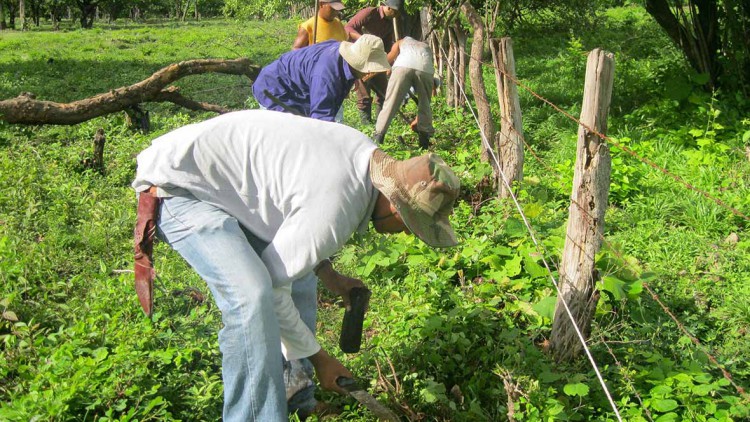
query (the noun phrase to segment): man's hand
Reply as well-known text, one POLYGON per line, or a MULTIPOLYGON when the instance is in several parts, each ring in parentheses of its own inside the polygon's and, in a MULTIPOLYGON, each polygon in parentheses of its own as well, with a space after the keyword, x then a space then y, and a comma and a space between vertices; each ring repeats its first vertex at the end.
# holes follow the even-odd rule
POLYGON ((328 290, 342 298, 346 310, 350 310, 351 304, 350 305, 349 293, 353 287, 366 287, 362 281, 354 278, 345 276, 335 271, 329 261, 317 271, 317 276, 328 290))
POLYGON ((410 127, 412 131, 416 132, 417 130, 418 121, 418 117, 414 117, 416 118, 410 123, 410 127))
POLYGON ((329 355, 322 347, 317 353, 308 358, 313 365, 319 382, 322 388, 326 390, 333 391, 346 395, 348 392, 337 385, 336 380, 340 377, 354 378, 352 373, 337 360, 329 355))

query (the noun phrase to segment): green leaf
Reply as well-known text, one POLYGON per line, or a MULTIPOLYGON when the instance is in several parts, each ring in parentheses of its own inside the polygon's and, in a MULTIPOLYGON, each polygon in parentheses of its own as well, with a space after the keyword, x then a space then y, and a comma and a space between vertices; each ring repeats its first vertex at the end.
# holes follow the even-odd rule
POLYGON ((540 301, 533 305, 533 309, 541 316, 547 318, 551 320, 554 316, 554 312, 557 300, 557 296, 551 296, 541 299, 540 301))
POLYGON ((521 312, 522 312, 527 315, 535 317, 539 316, 538 314, 531 304, 527 302, 521 301, 517 301, 516 304, 521 312))
POLYGON ((626 284, 625 282, 613 276, 605 276, 602 281, 602 289, 611 293, 615 300, 620 300, 626 297, 627 294, 625 290, 626 284))
POLYGON ((544 210, 543 206, 538 203, 528 203, 523 208, 524 213, 529 219, 533 219, 537 217, 542 214, 544 210))
POLYGON ((701 385, 696 385, 692 388, 692 392, 697 395, 700 396, 705 396, 709 394, 716 389, 715 388, 712 384, 699 384, 701 385))
POLYGON ((656 419, 655 418, 655 422, 675 422, 680 420, 677 414, 675 413, 668 413, 663 415, 662 415, 656 419))
POLYGON ((742 139, 743 143, 748 143, 749 140, 750 142, 750 129, 743 134, 742 139))
POLYGON ((699 73, 693 77, 693 81, 698 85, 704 85, 708 83, 710 79, 710 77, 708 73, 699 73))
POLYGON ((505 262, 504 268, 508 277, 513 277, 519 275, 521 272, 521 265, 522 257, 517 255, 510 259, 505 262))
POLYGON ((688 98, 692 92, 692 85, 683 77, 677 76, 675 77, 667 78, 664 84, 665 92, 667 97, 674 100, 683 100, 688 98))
POLYGON ((505 230, 506 234, 510 237, 525 237, 527 233, 526 228, 523 222, 515 218, 508 218, 505 222, 505 230))
POLYGON ((589 394, 589 387, 582 383, 572 383, 570 384, 566 384, 563 389, 565 393, 570 396, 578 396, 583 397, 589 394))
POLYGON ((14 322, 18 322, 19 320, 16 314, 12 311, 3 311, 2 314, 2 318, 8 321, 14 322))
POLYGON ((650 394, 655 397, 662 398, 663 398, 671 394, 673 390, 671 387, 664 385, 659 385, 657 386, 656 386, 650 390, 650 394))
POLYGON ((550 383, 558 380, 562 378, 562 374, 553 373, 548 371, 544 371, 539 375, 539 379, 543 382, 546 383, 550 383))
POLYGON ((689 130, 688 134, 689 133, 692 136, 696 138, 703 136, 704 132, 705 133, 703 129, 697 129, 696 128, 689 130))
POLYGON ((524 257, 524 267, 526 271, 532 278, 536 278, 545 277, 548 275, 546 268, 540 265, 531 258, 527 256, 528 257, 524 257))
POLYGON ((628 291, 628 295, 631 297, 636 297, 642 293, 643 291, 643 282, 639 280, 636 281, 630 284, 628 291))
POLYGON ((659 412, 668 412, 677 408, 678 404, 676 400, 670 399, 656 399, 652 401, 651 406, 653 409, 659 412))
POLYGON ((498 270, 503 268, 503 262, 499 257, 495 255, 492 255, 481 259, 480 262, 489 264, 492 269, 498 270))

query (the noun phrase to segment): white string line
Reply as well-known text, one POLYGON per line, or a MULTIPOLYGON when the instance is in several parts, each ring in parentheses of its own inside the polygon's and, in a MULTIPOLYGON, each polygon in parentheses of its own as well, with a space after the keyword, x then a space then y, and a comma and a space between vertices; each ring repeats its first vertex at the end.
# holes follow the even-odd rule
MULTIPOLYGON (((495 163, 498 172, 501 176, 502 180, 510 195, 540 255, 546 269, 570 320, 601 385, 610 404, 614 411, 619 422, 623 422, 622 421, 619 411, 598 368, 597 364, 587 345, 583 335, 576 323, 575 319, 562 293, 546 259, 545 255, 546 251, 540 246, 516 196, 513 192, 504 172, 503 172, 498 158, 486 136, 462 85, 458 84, 460 90, 476 122, 480 132, 482 140, 495 163)), ((441 43, 438 44, 444 57, 449 58, 441 43)), ((458 73, 448 60, 445 61, 456 76, 458 73)))

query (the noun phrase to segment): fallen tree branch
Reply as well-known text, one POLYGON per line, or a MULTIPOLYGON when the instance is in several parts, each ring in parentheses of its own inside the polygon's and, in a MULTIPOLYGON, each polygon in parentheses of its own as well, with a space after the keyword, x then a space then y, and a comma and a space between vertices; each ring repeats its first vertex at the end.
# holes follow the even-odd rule
POLYGON ((185 61, 170 65, 161 69, 145 80, 129 86, 123 87, 85 99, 67 103, 37 100, 31 94, 23 93, 16 98, 0 101, 0 119, 9 123, 24 124, 43 124, 72 125, 131 107, 144 102, 172 102, 192 110, 201 110, 219 113, 225 113, 231 110, 221 106, 191 100, 181 95, 175 87, 168 87, 168 85, 181 78, 192 75, 212 72, 235 75, 243 75, 254 80, 260 71, 260 66, 253 65, 247 57, 233 60, 217 59, 202 59, 185 61))
POLYGON ((171 86, 157 93, 152 102, 171 102, 191 110, 200 111, 206 111, 215 112, 219 114, 223 114, 232 111, 231 109, 218 105, 192 100, 179 93, 179 88, 177 87, 171 86))

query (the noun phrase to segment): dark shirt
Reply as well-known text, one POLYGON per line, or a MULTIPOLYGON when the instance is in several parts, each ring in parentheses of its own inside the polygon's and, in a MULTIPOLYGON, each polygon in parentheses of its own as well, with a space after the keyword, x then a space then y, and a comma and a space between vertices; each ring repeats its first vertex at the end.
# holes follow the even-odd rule
POLYGON ((270 110, 288 112, 264 93, 265 89, 280 100, 284 105, 297 111, 308 117, 326 121, 334 121, 336 114, 352 87, 356 79, 349 65, 339 53, 340 41, 330 40, 283 54, 276 60, 262 69, 252 87, 253 95, 262 106, 270 110))
POLYGON ((348 34, 353 32, 361 35, 365 33, 371 34, 377 36, 383 40, 385 52, 389 52, 394 42, 393 20, 384 16, 380 7, 366 7, 359 11, 346 25, 345 29, 348 34))

